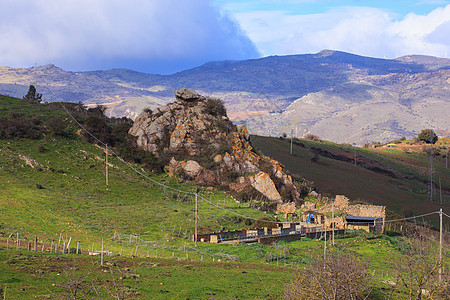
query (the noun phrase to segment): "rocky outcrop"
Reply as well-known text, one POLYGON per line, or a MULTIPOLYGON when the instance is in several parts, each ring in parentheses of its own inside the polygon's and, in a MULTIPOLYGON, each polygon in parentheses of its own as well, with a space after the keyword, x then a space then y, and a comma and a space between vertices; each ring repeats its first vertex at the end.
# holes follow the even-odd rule
POLYGON ((138 146, 169 162, 166 166, 166 171, 173 176, 177 176, 195 183, 211 186, 219 185, 226 186, 238 196, 244 193, 251 198, 261 194, 266 199, 275 203, 291 202, 300 199, 299 189, 290 176, 286 174, 278 162, 257 154, 251 145, 250 136, 245 126, 234 126, 228 118, 224 107, 220 100, 206 98, 191 90, 182 89, 174 92, 177 101, 152 111, 146 111, 137 117, 129 133, 137 138, 138 146))

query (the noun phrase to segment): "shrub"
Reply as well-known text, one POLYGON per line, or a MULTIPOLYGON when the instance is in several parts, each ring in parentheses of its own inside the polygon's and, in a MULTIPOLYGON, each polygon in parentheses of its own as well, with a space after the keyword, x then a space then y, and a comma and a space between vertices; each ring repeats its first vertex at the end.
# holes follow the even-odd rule
POLYGON ((418 135, 418 139, 419 141, 423 141, 426 143, 431 144, 435 144, 438 140, 438 138, 434 131, 430 129, 423 129, 418 135))
POLYGON ((369 262, 360 260, 353 254, 346 254, 332 250, 325 258, 320 258, 313 261, 303 269, 299 269, 296 277, 292 283, 287 286, 285 293, 286 299, 346 299, 362 299, 370 294, 369 288, 371 281, 371 277, 368 272, 369 262))
POLYGON ((69 133, 65 131, 64 123, 60 118, 56 117, 48 121, 47 125, 50 131, 53 135, 57 135, 64 136, 68 134, 69 133))
POLYGON ((307 134, 304 138, 308 140, 315 141, 321 141, 319 137, 315 135, 311 134, 307 134))
POLYGON ((226 108, 225 108, 223 100, 216 98, 208 98, 206 99, 205 108, 204 112, 214 116, 226 116, 226 108))

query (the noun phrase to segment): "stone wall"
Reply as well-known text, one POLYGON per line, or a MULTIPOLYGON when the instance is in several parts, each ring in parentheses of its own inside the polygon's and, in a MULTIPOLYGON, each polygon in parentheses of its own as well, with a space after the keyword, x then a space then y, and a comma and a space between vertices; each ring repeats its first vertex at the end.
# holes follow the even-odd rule
POLYGON ((350 205, 346 207, 342 208, 342 210, 346 213, 351 216, 372 217, 381 218, 385 219, 386 215, 385 211, 386 207, 385 206, 367 205, 357 204, 355 205, 350 205))

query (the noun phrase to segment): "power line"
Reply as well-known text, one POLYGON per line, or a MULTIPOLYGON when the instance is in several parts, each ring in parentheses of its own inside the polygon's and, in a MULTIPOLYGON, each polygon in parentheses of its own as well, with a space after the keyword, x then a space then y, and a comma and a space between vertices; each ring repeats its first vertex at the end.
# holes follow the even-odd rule
POLYGON ((436 212, 433 212, 417 216, 409 217, 398 219, 390 220, 386 220, 385 223, 395 222, 400 221, 412 219, 428 216, 433 214, 437 214, 441 213, 438 211, 434 211, 436 212))
MULTIPOLYGON (((180 190, 159 182, 151 178, 131 165, 122 158, 113 150, 111 148, 107 149, 113 154, 123 163, 138 174, 149 180, 153 183, 160 186, 168 189, 174 191, 188 195, 196 195, 201 199, 214 206, 225 211, 248 219, 270 223, 279 224, 286 223, 281 221, 275 221, 253 218, 233 211, 225 208, 213 203, 200 195, 196 193, 180 190)), ((102 141, 96 137, 90 132, 81 124, 75 118, 60 101, 58 101, 63 108, 76 123, 80 127, 98 142, 107 147, 107 144, 102 141)), ((385 223, 397 222, 398 221, 413 219, 428 216, 434 214, 438 214, 441 212, 437 211, 417 216, 410 217, 392 220, 386 220, 385 223)), ((54 95, 52 91, 49 88, 48 90, 54 95)), ((446 216, 450 218, 447 214, 443 213, 446 216)))

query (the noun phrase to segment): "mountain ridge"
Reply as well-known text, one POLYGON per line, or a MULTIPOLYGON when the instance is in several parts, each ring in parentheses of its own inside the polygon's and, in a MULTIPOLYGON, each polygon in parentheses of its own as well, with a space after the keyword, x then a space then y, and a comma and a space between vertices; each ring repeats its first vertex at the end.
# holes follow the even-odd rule
POLYGON ((23 69, 0 67, 0 92, 5 90, 19 97, 26 92, 29 84, 35 84, 47 101, 81 101, 86 104, 106 104, 109 116, 124 116, 135 118, 146 107, 154 109, 170 102, 172 91, 185 87, 196 90, 205 95, 223 98, 231 119, 247 126, 251 133, 276 136, 293 131, 298 137, 310 132, 330 141, 361 144, 378 141, 384 142, 404 136, 412 137, 424 128, 432 128, 439 132, 449 132, 450 123, 447 119, 450 96, 450 59, 416 55, 409 55, 394 59, 373 58, 332 50, 324 50, 318 53, 282 56, 271 56, 249 60, 208 62, 198 67, 168 75, 147 74, 125 69, 116 69, 105 71, 73 72, 65 71, 53 65, 23 69), (364 124, 366 111, 378 112, 377 119, 364 124), (287 110, 298 99, 303 100, 302 110, 287 110), (385 102, 384 109, 379 109, 381 102, 385 102), (349 115, 358 121, 353 123, 349 115))

